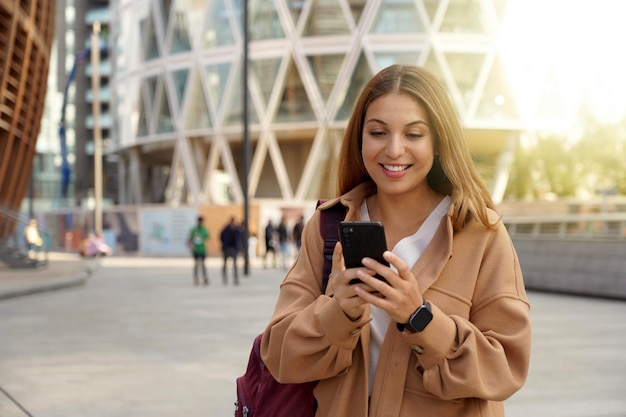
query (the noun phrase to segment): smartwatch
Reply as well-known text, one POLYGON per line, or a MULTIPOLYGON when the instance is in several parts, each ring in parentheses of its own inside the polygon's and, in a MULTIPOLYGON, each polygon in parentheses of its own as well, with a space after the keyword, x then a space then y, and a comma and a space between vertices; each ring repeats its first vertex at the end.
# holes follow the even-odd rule
POLYGON ((424 300, 424 304, 419 307, 409 318, 408 323, 397 323, 397 327, 400 332, 406 330, 411 333, 415 333, 423 331, 433 318, 431 305, 428 301, 424 300))

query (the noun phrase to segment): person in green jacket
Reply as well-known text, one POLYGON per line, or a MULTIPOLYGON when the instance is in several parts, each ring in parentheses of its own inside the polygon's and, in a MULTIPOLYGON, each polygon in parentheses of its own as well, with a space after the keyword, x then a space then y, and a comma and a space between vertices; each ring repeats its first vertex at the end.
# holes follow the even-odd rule
POLYGON ((195 286, 199 284, 199 274, 202 273, 204 285, 209 285, 209 280, 208 273, 206 268, 205 261, 207 254, 207 242, 210 238, 210 232, 203 224, 203 217, 199 216, 197 219, 197 223, 195 227, 190 230, 188 241, 188 245, 191 250, 194 261, 193 277, 195 286))

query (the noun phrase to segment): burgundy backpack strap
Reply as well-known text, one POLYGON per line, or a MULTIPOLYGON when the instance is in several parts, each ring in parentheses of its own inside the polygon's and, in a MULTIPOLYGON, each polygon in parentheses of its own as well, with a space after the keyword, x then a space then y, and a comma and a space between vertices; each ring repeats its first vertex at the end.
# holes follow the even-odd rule
MULTIPOLYGON (((322 293, 325 292, 332 266, 332 257, 335 245, 339 238, 338 227, 340 221, 344 220, 347 208, 339 202, 338 203, 324 210, 320 210, 320 231, 321 235, 324 240, 324 263, 323 272, 322 293)), ((326 200, 318 200, 317 207, 325 201, 326 200)))

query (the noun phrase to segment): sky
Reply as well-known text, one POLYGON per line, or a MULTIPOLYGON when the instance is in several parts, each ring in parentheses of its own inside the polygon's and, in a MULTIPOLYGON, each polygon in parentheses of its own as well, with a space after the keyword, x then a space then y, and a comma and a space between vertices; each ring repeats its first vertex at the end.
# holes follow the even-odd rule
POLYGON ((626 0, 511 0, 508 18, 504 23, 501 38, 503 63, 511 77, 511 81, 516 97, 520 98, 527 117, 530 121, 537 116, 533 110, 540 108, 539 97, 556 90, 564 109, 563 124, 571 126, 577 122, 580 107, 588 108, 599 121, 605 123, 614 123, 623 119, 626 113, 626 56, 623 43, 626 39, 626 0))

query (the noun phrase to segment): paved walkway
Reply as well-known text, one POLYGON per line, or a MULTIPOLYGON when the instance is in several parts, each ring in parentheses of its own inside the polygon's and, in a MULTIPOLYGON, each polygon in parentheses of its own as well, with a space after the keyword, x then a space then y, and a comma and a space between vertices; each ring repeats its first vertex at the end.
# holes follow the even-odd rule
MULTIPOLYGON (((85 261, 73 255, 52 254, 49 266, 37 271, 0 270, 0 417, 171 417, 232 417, 235 394, 234 379, 244 372, 252 340, 264 327, 272 312, 278 287, 284 273, 282 269, 264 269, 253 261, 249 277, 241 278, 241 285, 221 284, 219 259, 209 260, 211 284, 207 287, 192 285, 190 260, 178 258, 129 258, 115 257, 85 261)), ((626 302, 530 292, 534 339, 530 374, 526 386, 507 402, 507 417, 626 417, 626 354, 626 302)))
POLYGON ((79 255, 72 253, 63 253, 51 252, 48 263, 36 268, 12 269, 0 262, 0 300, 22 296, 41 292, 45 292, 85 284, 87 279, 98 265, 98 261, 91 259, 82 259, 79 255))

